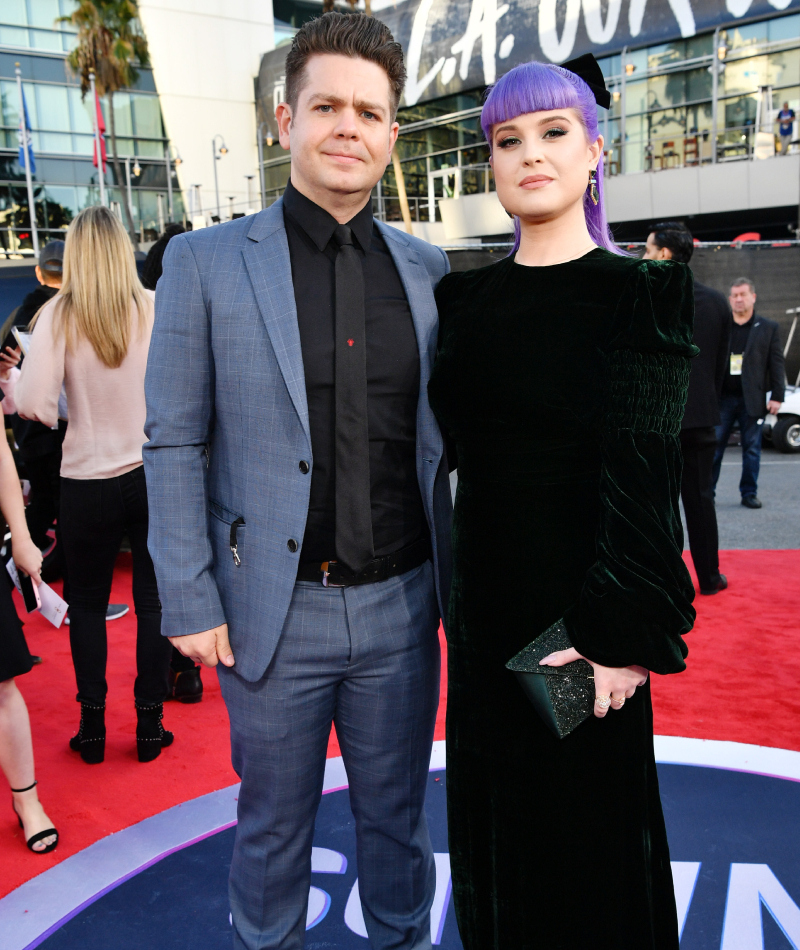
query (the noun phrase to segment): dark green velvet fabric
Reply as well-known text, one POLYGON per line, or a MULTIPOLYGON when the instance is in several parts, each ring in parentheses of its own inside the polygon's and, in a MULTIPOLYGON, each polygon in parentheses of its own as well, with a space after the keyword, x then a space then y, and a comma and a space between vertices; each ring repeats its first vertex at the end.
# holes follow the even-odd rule
POLYGON ((688 380, 693 311, 692 274, 685 265, 621 258, 599 249, 576 261, 545 268, 526 268, 509 259, 478 271, 448 275, 439 285, 440 349, 429 387, 430 403, 457 446, 459 481, 454 520, 454 579, 447 626, 449 650, 447 770, 450 847, 456 913, 465 950, 678 950, 678 936, 668 850, 654 762, 649 684, 603 721, 592 718, 560 741, 540 721, 504 663, 561 616, 581 653, 608 666, 638 664, 661 673, 681 672, 687 652, 682 636, 693 626, 692 586, 681 556, 683 538, 678 508, 681 462, 678 435, 688 380))

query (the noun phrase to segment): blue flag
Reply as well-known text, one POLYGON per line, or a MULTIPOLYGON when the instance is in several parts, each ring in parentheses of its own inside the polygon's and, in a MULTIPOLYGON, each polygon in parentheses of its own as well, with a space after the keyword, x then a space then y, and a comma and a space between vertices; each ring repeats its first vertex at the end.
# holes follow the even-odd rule
POLYGON ((25 167, 26 155, 26 150, 30 165, 30 171, 32 175, 36 174, 36 167, 32 141, 31 126, 25 98, 24 89, 22 90, 22 100, 24 116, 24 124, 21 122, 20 136, 19 155, 18 159, 20 166, 25 167))

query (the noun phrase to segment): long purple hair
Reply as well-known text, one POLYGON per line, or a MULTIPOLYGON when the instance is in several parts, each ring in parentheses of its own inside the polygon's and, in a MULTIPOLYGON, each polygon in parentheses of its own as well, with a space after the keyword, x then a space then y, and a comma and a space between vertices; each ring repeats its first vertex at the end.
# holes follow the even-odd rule
MULTIPOLYGON (((534 61, 518 65, 507 73, 490 89, 481 114, 481 126, 491 150, 491 129, 498 123, 508 121, 522 114, 560 109, 575 109, 581 117, 590 141, 595 141, 599 134, 596 100, 589 86, 578 76, 558 66, 534 61)), ((615 244, 608 226, 604 204, 603 179, 603 157, 601 153, 597 169, 597 188, 600 202, 596 205, 592 202, 587 188, 583 201, 586 223, 590 236, 597 245, 613 253, 625 255, 615 244)), ((520 219, 514 217, 515 239, 512 254, 516 253, 520 243, 520 219)))

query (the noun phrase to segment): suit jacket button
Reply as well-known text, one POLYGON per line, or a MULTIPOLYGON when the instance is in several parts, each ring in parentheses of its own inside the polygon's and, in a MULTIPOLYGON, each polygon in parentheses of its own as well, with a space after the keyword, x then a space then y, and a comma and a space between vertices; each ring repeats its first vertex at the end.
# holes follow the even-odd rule
POLYGON ((294 539, 289 539, 287 542, 287 547, 291 553, 296 553, 299 547, 298 542, 294 539))
POLYGON ((308 474, 310 470, 310 467, 307 461, 301 460, 299 463, 299 468, 302 474, 308 474))

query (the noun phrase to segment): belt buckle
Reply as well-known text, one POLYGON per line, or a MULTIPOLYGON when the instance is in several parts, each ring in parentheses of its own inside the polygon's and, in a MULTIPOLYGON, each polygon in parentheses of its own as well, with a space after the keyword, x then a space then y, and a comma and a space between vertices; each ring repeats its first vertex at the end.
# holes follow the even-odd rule
POLYGON ((327 561, 321 563, 321 570, 323 574, 322 585, 325 587, 342 588, 348 586, 345 584, 330 583, 328 579, 329 579, 331 573, 329 569, 330 566, 337 563, 336 561, 327 561))

